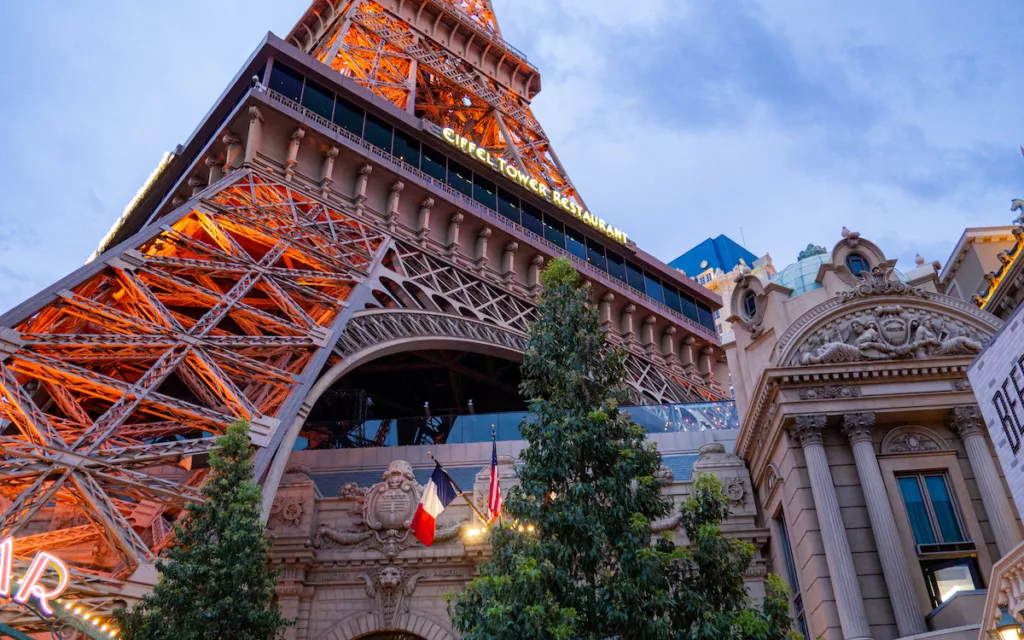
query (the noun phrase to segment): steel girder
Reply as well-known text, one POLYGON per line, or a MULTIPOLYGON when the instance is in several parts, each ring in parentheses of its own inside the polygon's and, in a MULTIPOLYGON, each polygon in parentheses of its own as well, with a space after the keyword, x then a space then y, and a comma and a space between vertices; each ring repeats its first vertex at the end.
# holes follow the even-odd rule
MULTIPOLYGON (((585 206, 554 151, 546 134, 530 109, 530 97, 522 95, 470 64, 433 34, 419 31, 376 0, 353 0, 339 3, 321 37, 312 41, 305 49, 317 59, 402 108, 411 111, 440 127, 449 127, 529 174, 585 206)), ((475 30, 480 41, 487 46, 509 47, 502 39, 489 0, 441 0, 436 2, 461 23, 475 30)), ((529 75, 537 72, 531 68, 523 71, 529 75)))
POLYGON ((0 471, 6 480, 0 488, 0 538, 14 534, 16 555, 44 547, 56 551, 80 571, 107 579, 127 577, 140 564, 152 562, 187 503, 202 499, 198 488, 208 471, 204 461, 216 439, 238 417, 250 421, 254 444, 267 445, 281 422, 291 423, 288 400, 304 391, 326 361, 350 292, 364 280, 387 239, 382 234, 277 180, 249 169, 236 171, 224 182, 141 233, 100 265, 84 267, 53 296, 0 330, 0 471))

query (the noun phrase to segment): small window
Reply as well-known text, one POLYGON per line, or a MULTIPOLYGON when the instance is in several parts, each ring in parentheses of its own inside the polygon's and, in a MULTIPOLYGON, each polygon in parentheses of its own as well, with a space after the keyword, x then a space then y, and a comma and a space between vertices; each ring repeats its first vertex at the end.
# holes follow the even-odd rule
POLYGON ((334 103, 334 94, 316 83, 307 79, 302 97, 302 105, 317 114, 328 120, 332 118, 334 103))
POLYGON ((528 230, 540 236, 544 236, 544 227, 542 221, 542 215, 540 210, 527 202, 521 201, 522 219, 522 224, 528 230))
POLYGON ((931 545, 962 542, 967 541, 944 473, 927 473, 898 478, 898 483, 908 515, 915 540, 920 551, 928 552, 931 545))
POLYGON ((390 153, 392 150, 392 143, 393 127, 381 119, 371 114, 367 114, 366 119, 366 125, 364 137, 370 143, 390 153))
POLYGON ((603 271, 607 271, 607 266, 604 246, 599 242, 592 239, 588 238, 586 243, 587 245, 587 260, 593 265, 603 271))
POLYGON ((611 276, 623 282, 627 281, 625 262, 624 258, 615 252, 608 250, 607 252, 608 266, 608 271, 611 276))
POLYGON ((474 174, 474 181, 473 198, 479 203, 493 210, 497 210, 497 188, 494 182, 486 179, 478 174, 474 174))
POLYGON ((271 72, 269 86, 270 89, 285 96, 293 101, 298 102, 302 94, 303 76, 284 65, 279 62, 275 61, 271 72))
POLYGON ((756 302, 756 293, 748 290, 744 296, 743 305, 744 314, 749 320, 756 316, 757 309, 756 302))
POLYGON ((402 160, 413 167, 420 167, 420 144, 418 140, 396 128, 394 138, 394 144, 393 155, 402 160))
POLYGON ((336 96, 335 107, 333 117, 333 122, 342 128, 352 133, 361 137, 363 133, 364 110, 340 96, 336 96))
POLYGON ((809 637, 806 619, 799 582, 787 525, 784 517, 781 513, 777 521, 781 548, 791 593, 791 610, 796 620, 796 625, 799 632, 805 639, 809 637))
POLYGON ((640 267, 629 261, 626 262, 627 281, 629 285, 641 293, 645 293, 644 278, 643 272, 640 267))
POLYGON ((845 263, 848 269, 856 276, 860 277, 862 273, 869 271, 869 266, 866 260, 860 255, 852 252, 846 259, 845 263))
POLYGON ((978 569, 976 558, 972 557, 964 557, 952 559, 921 561, 922 569, 924 573, 932 605, 937 607, 960 591, 968 591, 983 588, 978 569))
POLYGON ((520 220, 520 211, 519 198, 513 194, 503 189, 498 188, 498 212, 505 217, 519 224, 520 220))
POLYGON ((564 225, 550 216, 545 215, 543 220, 544 224, 544 237, 549 241, 561 248, 565 248, 565 236, 564 225))
POLYGON ((685 294, 681 294, 680 299, 683 316, 695 322, 699 322, 696 303, 693 298, 685 294))
POLYGON ((698 323, 711 330, 714 330, 714 322, 712 310, 709 306, 701 302, 697 302, 698 323))
POLYGON ((665 304, 672 309, 681 313, 682 311, 680 299, 680 295, 677 289, 668 284, 664 284, 665 304))
POLYGON ((446 163, 447 159, 445 155, 424 144, 422 151, 421 169, 428 175, 444 183, 447 177, 446 172, 446 163))
POLYGON ((648 296, 658 302, 664 303, 664 293, 660 279, 645 271, 645 276, 646 292, 648 296))
POLYGON ((587 253, 585 244, 586 238, 582 233, 571 227, 566 227, 566 247, 569 253, 585 261, 587 258, 587 253))
POLYGON ((472 172, 466 167, 456 162, 449 159, 448 164, 448 169, 447 184, 468 197, 473 197, 473 191, 472 172))

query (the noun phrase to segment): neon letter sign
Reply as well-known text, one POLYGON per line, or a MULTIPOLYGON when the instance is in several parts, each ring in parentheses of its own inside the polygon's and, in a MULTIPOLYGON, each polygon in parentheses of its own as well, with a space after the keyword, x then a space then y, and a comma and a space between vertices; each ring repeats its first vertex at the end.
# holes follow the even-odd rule
MULTIPOLYGON (((19 589, 13 596, 13 600, 24 605, 32 596, 37 599, 40 610, 47 616, 54 615, 49 601, 60 596, 68 587, 70 576, 67 566, 58 558, 41 550, 36 555, 21 581, 19 589), (56 571, 58 578, 57 586, 48 590, 40 581, 48 567, 56 571)), ((0 597, 11 597, 13 558, 13 537, 8 537, 0 543, 0 597)))

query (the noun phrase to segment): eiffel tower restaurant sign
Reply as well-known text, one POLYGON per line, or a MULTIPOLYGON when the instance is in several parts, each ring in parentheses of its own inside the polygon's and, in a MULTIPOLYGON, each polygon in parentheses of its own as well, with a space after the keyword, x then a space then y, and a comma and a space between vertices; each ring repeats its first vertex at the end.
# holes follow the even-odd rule
POLYGON ((610 238, 623 244, 628 244, 627 234, 584 209, 567 196, 553 189, 542 181, 532 177, 505 159, 493 156, 484 148, 457 133, 450 127, 442 129, 442 138, 451 145, 480 163, 488 165, 492 169, 579 219, 589 226, 610 238))
POLYGON ((12 598, 17 604, 26 605, 32 597, 36 599, 38 611, 47 616, 55 615, 50 601, 59 597, 68 587, 70 576, 67 566, 58 558, 44 551, 37 552, 29 567, 15 584, 13 577, 13 537, 8 537, 0 543, 0 599, 12 598), (56 585, 51 588, 43 584, 42 579, 44 575, 51 572, 57 575, 56 585))

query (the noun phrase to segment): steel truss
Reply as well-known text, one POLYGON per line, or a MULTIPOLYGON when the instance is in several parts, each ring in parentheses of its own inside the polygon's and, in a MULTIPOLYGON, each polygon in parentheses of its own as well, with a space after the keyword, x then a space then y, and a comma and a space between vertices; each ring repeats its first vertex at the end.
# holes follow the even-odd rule
MULTIPOLYGON (((449 127, 487 150, 584 205, 557 157, 546 134, 530 108, 530 96, 522 95, 468 62, 440 41, 436 21, 430 33, 419 31, 377 0, 331 0, 324 12, 334 17, 322 28, 313 27, 322 36, 316 37, 305 22, 323 22, 320 12, 314 12, 298 25, 308 32, 305 44, 295 35, 291 40, 322 62, 400 107, 441 127, 449 127)), ((437 10, 448 12, 456 23, 472 30, 473 38, 484 47, 507 52, 500 60, 515 63, 524 76, 537 75, 523 56, 503 41, 489 0, 416 0, 420 4, 433 4, 437 10)))
POLYGON ((240 417, 250 420, 254 444, 266 445, 281 422, 294 418, 294 395, 302 396, 326 360, 350 294, 365 278, 385 242, 385 236, 276 180, 251 170, 238 170, 220 185, 138 234, 130 248, 111 251, 103 265, 83 267, 64 287, 16 318, 4 317, 0 335, 0 464, 5 481, 0 486, 0 537, 15 535, 15 553, 20 556, 45 547, 72 563, 79 571, 102 579, 127 578, 140 564, 152 562, 187 503, 201 499, 198 488, 206 474, 205 456, 230 422, 240 417))

